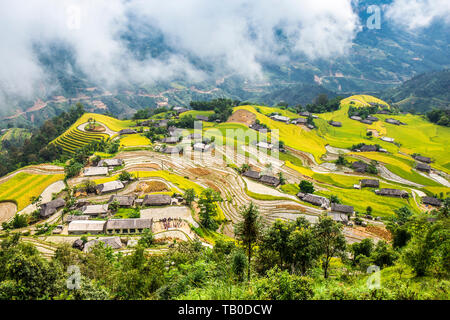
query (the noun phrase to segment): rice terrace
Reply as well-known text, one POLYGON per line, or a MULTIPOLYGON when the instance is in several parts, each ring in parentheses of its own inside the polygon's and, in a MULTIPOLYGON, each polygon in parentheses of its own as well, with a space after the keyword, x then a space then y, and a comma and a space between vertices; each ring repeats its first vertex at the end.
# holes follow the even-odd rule
POLYGON ((278 3, 236 0, 218 3, 184 0, 171 5, 154 1, 119 0, 69 4, 66 0, 50 5, 38 0, 26 10, 12 2, 0 5, 0 18, 10 7, 12 14, 0 20, 4 24, 5 60, 0 76, 0 300, 173 300, 165 314, 215 316, 224 310, 194 309, 191 300, 240 300, 255 314, 254 302, 274 307, 274 314, 286 307, 274 301, 326 300, 450 300, 450 65, 448 36, 448 7, 440 0, 419 1, 410 7, 406 1, 282 1, 278 3), (75 15, 68 18, 61 9, 75 15))

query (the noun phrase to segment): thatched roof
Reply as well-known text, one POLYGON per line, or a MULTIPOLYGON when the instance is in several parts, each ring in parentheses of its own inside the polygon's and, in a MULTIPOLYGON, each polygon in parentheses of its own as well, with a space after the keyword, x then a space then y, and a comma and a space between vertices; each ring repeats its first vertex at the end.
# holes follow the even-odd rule
POLYGON ((59 198, 57 199, 56 199, 46 203, 40 205, 40 216, 43 217, 47 217, 57 212, 58 209, 65 206, 65 202, 63 199, 59 198))
POLYGON ((280 180, 277 178, 273 176, 266 175, 262 175, 259 180, 261 183, 275 187, 276 187, 280 184, 280 180))
POLYGON ((361 117, 357 116, 351 116, 350 119, 358 121, 361 121, 363 119, 361 117))
POLYGON ((288 122, 290 119, 289 117, 278 115, 274 115, 270 117, 273 118, 271 119, 278 121, 284 122, 288 122))
POLYGON ((204 121, 208 121, 209 119, 209 117, 208 116, 198 115, 196 117, 197 120, 204 121))
POLYGON ((84 169, 84 175, 87 176, 94 176, 107 175, 108 173, 108 168, 106 167, 99 166, 97 167, 89 167, 84 169))
POLYGON ((379 180, 373 179, 364 179, 360 180, 361 187, 367 187, 378 188, 379 186, 379 180))
POLYGON ((334 121, 330 121, 329 124, 335 127, 342 127, 342 123, 340 122, 334 121))
POLYGON ((108 213, 108 209, 109 205, 107 204, 99 204, 97 205, 88 205, 81 208, 81 212, 85 215, 97 215, 104 214, 108 213))
POLYGON ((294 120, 290 123, 297 124, 305 124, 307 123, 307 119, 305 118, 298 118, 294 120))
POLYGON ((170 205, 171 203, 171 198, 169 195, 161 194, 151 194, 145 196, 143 203, 144 206, 157 206, 170 205))
POLYGON ((431 158, 418 155, 419 156, 415 156, 414 159, 416 159, 418 161, 426 163, 430 163, 432 162, 431 158))
POLYGON ((310 112, 304 111, 305 112, 300 112, 299 115, 306 117, 308 117, 312 115, 310 112))
POLYGON ((136 197, 134 195, 128 196, 124 196, 112 195, 109 200, 108 202, 111 203, 114 201, 118 201, 120 206, 125 207, 129 207, 133 206, 134 201, 136 197))
POLYGON ((329 215, 328 216, 332 218, 334 221, 339 222, 346 224, 347 224, 349 220, 348 215, 344 213, 331 212, 327 214, 329 215))
POLYGON ((124 188, 124 184, 120 181, 116 180, 117 181, 112 181, 97 185, 96 187, 96 191, 99 193, 103 193, 112 192, 123 189, 124 188))
POLYGON ((161 152, 167 154, 179 154, 182 150, 181 148, 175 147, 167 147, 163 149, 162 148, 161 152))
POLYGON ((367 118, 367 120, 369 120, 373 122, 379 121, 380 120, 376 117, 369 115, 367 118))
POLYGON ((372 123, 373 125, 373 121, 372 121, 368 119, 364 119, 360 121, 362 123, 371 125, 372 123))
POLYGON ((301 199, 303 199, 303 197, 307 194, 300 192, 299 193, 298 192, 296 196, 301 199))
POLYGON ((304 201, 310 203, 314 205, 319 206, 326 208, 327 208, 330 206, 330 202, 327 198, 311 194, 307 194, 301 199, 304 201))
POLYGON ((354 208, 353 206, 343 205, 344 204, 331 203, 331 210, 335 212, 346 213, 352 214, 354 212, 354 208))
POLYGON ((251 170, 246 170, 248 171, 245 171, 242 175, 249 178, 254 179, 260 179, 261 176, 259 172, 251 170))
POLYGON ((408 192, 407 192, 403 190, 396 189, 382 188, 384 189, 376 190, 375 189, 375 193, 378 195, 387 196, 400 197, 404 198, 408 198, 409 196, 408 192))
POLYGON ((104 160, 100 160, 97 166, 100 167, 101 167, 108 166, 106 167, 113 166, 121 166, 123 164, 123 160, 121 159, 102 159, 104 160))
POLYGON ((377 146, 373 145, 364 145, 360 148, 361 152, 372 152, 377 151, 377 146))
POLYGON ((111 219, 107 221, 105 229, 108 231, 109 230, 124 229, 152 229, 152 220, 150 219, 111 219))
POLYGON ((69 223, 68 230, 69 233, 103 233, 106 221, 86 220, 77 220, 69 223))
POLYGON ((367 170, 368 166, 368 164, 364 162, 360 161, 357 161, 352 163, 352 167, 355 171, 360 172, 365 172, 367 170))
POLYGON ((385 120, 385 122, 396 125, 400 125, 401 123, 400 121, 395 119, 389 118, 385 120))
POLYGON ((440 207, 442 203, 441 200, 437 199, 437 198, 425 196, 426 197, 422 197, 422 203, 425 204, 434 205, 432 206, 440 207))
POLYGON ((198 142, 193 145, 193 149, 196 151, 206 152, 211 149, 211 144, 206 144, 199 142, 198 142))
POLYGON ((431 167, 429 165, 422 163, 417 163, 416 168, 418 170, 422 171, 429 172, 431 171, 431 167))
POLYGON ((122 129, 124 130, 120 130, 119 133, 120 135, 129 134, 134 134, 138 132, 132 129, 122 129))
POLYGON ((83 251, 87 252, 90 251, 91 247, 93 247, 99 243, 100 242, 104 242, 105 246, 110 247, 114 249, 118 249, 122 248, 122 243, 120 239, 120 237, 109 237, 107 238, 101 238, 92 240, 86 243, 84 247, 83 251))
POLYGON ((69 222, 83 220, 89 220, 90 218, 90 216, 88 215, 69 215, 64 218, 66 222, 69 222))
POLYGON ((177 137, 166 137, 161 140, 162 143, 175 144, 179 142, 179 138, 177 137))

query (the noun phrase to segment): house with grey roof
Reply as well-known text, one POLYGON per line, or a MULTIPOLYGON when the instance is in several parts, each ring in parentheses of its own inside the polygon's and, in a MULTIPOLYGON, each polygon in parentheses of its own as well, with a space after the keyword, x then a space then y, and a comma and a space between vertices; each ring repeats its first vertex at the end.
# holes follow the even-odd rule
POLYGON ((108 203, 113 203, 111 202, 117 201, 118 202, 120 207, 132 207, 134 203, 136 197, 133 195, 125 196, 115 195, 111 195, 110 199, 109 199, 108 203))
POLYGON ((431 172, 431 167, 427 164, 421 163, 417 163, 416 168, 417 170, 429 173, 431 172))
POLYGON ((136 130, 132 129, 123 129, 119 131, 120 136, 121 135, 132 134, 136 134, 137 132, 136 130))
POLYGON ((361 186, 362 187, 379 188, 379 180, 373 179, 363 179, 359 181, 361 186))
POLYGON ((182 152, 182 148, 176 147, 177 146, 171 147, 172 146, 168 146, 164 148, 159 151, 165 154, 172 154, 172 155, 176 154, 180 154, 182 152))
POLYGON ((274 148, 273 144, 269 143, 265 141, 261 141, 259 142, 255 145, 259 148, 270 150, 274 148))
POLYGON ((349 221, 349 217, 346 213, 334 212, 329 212, 327 215, 333 219, 336 222, 343 223, 341 224, 347 225, 349 221))
POLYGON ((108 213, 109 205, 107 204, 98 204, 94 205, 89 205, 82 207, 80 211, 81 211, 83 215, 96 216, 102 215, 106 215, 108 213))
POLYGON ((145 196, 142 204, 145 206, 161 206, 170 205, 171 203, 171 198, 169 195, 163 194, 150 194, 145 196))
POLYGON ((424 196, 426 197, 422 197, 422 203, 425 204, 431 205, 436 207, 440 207, 442 205, 442 201, 434 197, 424 196))
POLYGON ((329 123, 331 126, 338 127, 342 127, 342 123, 337 121, 329 121, 329 123))
POLYGON ((416 155, 415 157, 414 155, 414 159, 421 162, 428 163, 428 164, 432 162, 431 158, 422 156, 420 155, 416 155))
POLYGON ((108 171, 108 167, 102 167, 99 166, 95 167, 89 167, 84 169, 84 176, 101 176, 108 175, 109 169, 108 171))
POLYGON ((408 198, 409 196, 408 192, 403 190, 386 188, 381 188, 383 189, 375 190, 376 195, 387 196, 403 198, 408 198))
POLYGON ((161 142, 167 144, 175 144, 179 142, 179 137, 174 137, 174 136, 172 137, 167 137, 162 139, 161 142))
POLYGON ((259 182, 260 182, 267 185, 274 187, 276 187, 280 184, 280 180, 276 177, 268 175, 261 175, 259 182))
POLYGON ((202 121, 209 121, 209 117, 207 116, 200 115, 196 115, 196 119, 202 121))
POLYGON ((330 200, 324 197, 311 194, 307 194, 301 199, 304 201, 323 208, 329 208, 330 204, 330 200))
POLYGON ((363 145, 360 149, 361 152, 374 152, 378 151, 378 147, 375 145, 363 145))
POLYGON ((110 247, 113 249, 119 249, 123 247, 120 237, 107 237, 109 238, 102 237, 104 238, 95 239, 87 242, 84 246, 83 250, 84 252, 88 252, 99 243, 103 243, 105 247, 110 247))
POLYGON ((59 209, 65 206, 65 202, 63 199, 59 198, 49 202, 41 204, 40 207, 40 215, 42 218, 46 218, 57 212, 59 209))
POLYGON ((111 219, 106 222, 105 228, 105 232, 109 234, 131 234, 142 233, 146 229, 152 230, 152 223, 153 223, 152 219, 143 219, 140 218, 136 219, 111 219))
POLYGON ((95 187, 98 194, 103 194, 105 193, 118 191, 124 188, 124 184, 120 181, 118 180, 114 180, 116 181, 111 181, 100 184, 95 187))
POLYGON ((99 167, 114 167, 123 165, 123 160, 121 159, 103 159, 99 161, 97 165, 99 167))
POLYGON ((351 164, 351 167, 357 172, 363 173, 366 172, 367 168, 368 168, 368 164, 364 162, 360 161, 356 161, 351 164))
POLYGON ((352 215, 354 212, 354 207, 352 206, 340 204, 335 203, 331 203, 331 212, 336 213, 341 213, 349 215, 352 215))
POLYGON ((370 125, 374 123, 372 121, 367 119, 364 119, 359 122, 370 125))
POLYGON ((212 147, 211 144, 207 144, 199 142, 198 142, 193 145, 193 150, 195 151, 206 152, 210 150, 211 150, 212 147))
POLYGON ((256 180, 260 179, 261 175, 260 172, 255 171, 251 170, 249 170, 245 171, 242 175, 245 177, 249 177, 248 178, 256 180))
POLYGON ((396 125, 400 125, 401 123, 400 121, 392 118, 389 118, 384 121, 387 123, 396 125))
POLYGON ((106 221, 88 220, 74 220, 76 221, 71 221, 68 226, 68 233, 71 234, 100 234, 104 233, 104 228, 106 221))
POLYGON ((276 121, 285 122, 285 123, 289 122, 290 118, 285 116, 278 115, 274 115, 270 117, 272 119, 276 121))
POLYGON ((357 116, 351 116, 350 119, 358 121, 361 121, 363 119, 361 117, 357 116))

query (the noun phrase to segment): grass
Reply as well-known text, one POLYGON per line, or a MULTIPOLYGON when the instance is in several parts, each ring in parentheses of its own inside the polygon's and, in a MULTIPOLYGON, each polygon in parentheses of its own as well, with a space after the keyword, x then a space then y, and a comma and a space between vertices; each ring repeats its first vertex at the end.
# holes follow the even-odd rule
POLYGON ((0 201, 12 201, 16 203, 19 211, 21 210, 30 204, 30 198, 34 196, 37 197, 50 185, 55 182, 63 179, 65 175, 43 175, 29 174, 24 172, 20 172, 4 183, 0 184, 0 201))
POLYGON ((150 140, 146 137, 140 134, 130 134, 132 135, 127 135, 124 137, 120 139, 120 142, 121 146, 128 147, 138 146, 149 145, 151 144, 150 140))

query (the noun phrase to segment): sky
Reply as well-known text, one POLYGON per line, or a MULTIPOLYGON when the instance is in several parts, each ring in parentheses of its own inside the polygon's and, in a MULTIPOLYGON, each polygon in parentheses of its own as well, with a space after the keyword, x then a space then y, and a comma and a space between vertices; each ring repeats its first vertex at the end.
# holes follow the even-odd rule
MULTIPOLYGON (((44 86, 51 88, 58 85, 51 82, 43 67, 38 61, 35 46, 40 45, 45 49, 48 44, 60 43, 66 45, 73 54, 77 65, 93 83, 109 88, 128 82, 151 82, 182 77, 188 80, 200 81, 214 74, 236 73, 253 80, 263 79, 262 64, 266 61, 285 63, 289 59, 276 37, 276 30, 283 35, 292 52, 308 59, 332 59, 349 53, 355 38, 365 22, 360 20, 354 8, 358 0, 158 0, 2 0, 0 4, 0 37, 2 41, 0 59, 3 63, 0 69, 0 107, 9 95, 30 99, 44 86), (158 30, 171 50, 163 57, 136 57, 120 36, 132 26, 137 30, 158 30), (192 62, 192 57, 214 67, 209 73, 198 69, 192 62)), ((383 8, 385 17, 405 30, 412 31, 427 27, 437 19, 449 23, 450 0, 394 0, 391 5, 383 8)))

